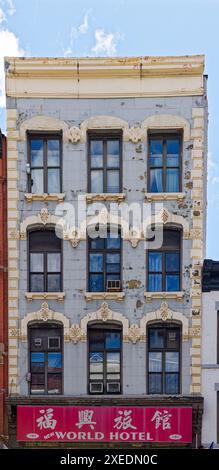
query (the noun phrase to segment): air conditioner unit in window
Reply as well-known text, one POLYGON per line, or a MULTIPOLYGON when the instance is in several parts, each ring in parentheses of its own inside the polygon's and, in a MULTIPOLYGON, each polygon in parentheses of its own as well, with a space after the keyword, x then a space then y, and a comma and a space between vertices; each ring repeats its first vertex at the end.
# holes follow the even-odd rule
POLYGON ((48 349, 60 349, 60 337, 48 337, 48 349))
POLYGON ((34 346, 37 347, 41 347, 42 345, 42 338, 34 338, 34 346))
POLYGON ((107 392, 110 393, 119 393, 120 391, 120 382, 110 382, 108 383, 107 384, 107 392))
POLYGON ((120 291, 120 287, 121 285, 120 280, 107 280, 107 291, 113 292, 118 291, 120 291))
POLYGON ((90 383, 90 393, 103 393, 103 383, 101 382, 94 382, 90 383))

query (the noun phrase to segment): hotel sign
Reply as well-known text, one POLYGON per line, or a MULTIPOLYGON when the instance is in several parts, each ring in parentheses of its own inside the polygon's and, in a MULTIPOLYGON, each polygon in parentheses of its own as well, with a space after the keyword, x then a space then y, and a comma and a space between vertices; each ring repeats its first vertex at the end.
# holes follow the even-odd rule
POLYGON ((184 442, 192 442, 192 407, 154 407, 104 406, 94 407, 64 406, 50 406, 18 406, 17 435, 17 440, 22 441, 91 442, 169 442, 184 442))

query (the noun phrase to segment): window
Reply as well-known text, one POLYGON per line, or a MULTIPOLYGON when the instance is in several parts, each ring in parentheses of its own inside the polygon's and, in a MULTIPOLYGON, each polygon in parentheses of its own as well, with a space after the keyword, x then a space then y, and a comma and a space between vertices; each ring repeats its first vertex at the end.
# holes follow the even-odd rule
POLYGON ((113 134, 105 136, 100 134, 101 135, 90 135, 89 140, 89 191, 92 193, 119 193, 121 190, 121 136, 113 134))
POLYGON ((28 140, 29 146, 30 181, 29 186, 29 191, 36 194, 51 193, 61 193, 61 136, 57 135, 44 136, 40 135, 30 135, 28 140))
POLYGON ((181 188, 180 179, 181 155, 181 139, 179 134, 160 135, 156 134, 149 135, 149 180, 148 182, 149 192, 155 193, 166 192, 179 192, 181 188))
POLYGON ((156 326, 150 326, 148 329, 148 394, 180 394, 180 327, 172 325, 166 326, 164 327, 160 325, 156 326))
POLYGON ((89 363, 88 372, 89 376, 88 381, 88 392, 96 394, 106 394, 121 393, 121 328, 113 325, 105 327, 96 324, 89 327, 89 363))
POLYGON ((162 247, 158 250, 148 250, 148 277, 147 284, 149 292, 174 291, 179 291, 180 289, 180 231, 174 230, 165 229, 163 232, 163 243, 162 247))
POLYGON ((96 238, 89 238, 88 244, 89 244, 89 291, 92 292, 104 292, 111 289, 111 287, 117 286, 117 291, 121 290, 121 238, 119 233, 117 237, 110 236, 109 230, 107 233, 107 237, 103 238, 100 237, 96 238))
POLYGON ((217 313, 217 364, 219 364, 219 310, 217 313))
POLYGON ((44 326, 35 325, 29 328, 30 359, 30 393, 35 395, 46 394, 62 394, 62 370, 63 366, 62 349, 62 341, 63 333, 62 328, 56 325, 44 326))
POLYGON ((53 230, 38 230, 29 233, 29 292, 60 292, 62 288, 61 263, 62 265, 61 248, 61 239, 57 237, 53 230))

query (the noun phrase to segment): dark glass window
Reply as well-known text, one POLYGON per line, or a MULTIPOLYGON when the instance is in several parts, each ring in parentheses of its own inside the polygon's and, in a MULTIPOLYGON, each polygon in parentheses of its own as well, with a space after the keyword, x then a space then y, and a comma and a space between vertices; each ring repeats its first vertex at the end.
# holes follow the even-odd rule
POLYGON ((30 359, 30 393, 35 395, 44 394, 61 394, 62 392, 62 336, 63 335, 62 328, 55 325, 52 325, 48 327, 41 327, 37 325, 29 328, 30 359))
POLYGON ((148 394, 180 394, 180 328, 176 326, 170 326, 150 326, 148 329, 148 394))
POLYGON ((163 243, 162 247, 158 250, 148 250, 148 291, 152 292, 169 291, 180 291, 180 231, 174 230, 163 230, 163 243))
POLYGON ((59 292, 62 290, 61 261, 61 239, 57 237, 53 230, 38 230, 29 233, 29 292, 59 292))
POLYGON ((39 194, 48 193, 61 193, 61 137, 56 135, 52 136, 35 136, 29 135, 29 151, 30 173, 30 192, 39 194))
POLYGON ((121 137, 117 135, 107 136, 100 135, 98 136, 89 136, 89 191, 92 193, 117 193, 121 191, 121 137))
POLYGON ((96 239, 89 238, 89 292, 103 292, 110 289, 110 286, 114 286, 114 289, 121 290, 121 239, 120 235, 113 237, 112 233, 110 237, 110 232, 108 232, 107 237, 103 238, 94 238, 96 239))
POLYGON ((121 329, 115 326, 105 328, 95 325, 89 328, 89 356, 88 360, 89 364, 88 368, 89 372, 88 385, 89 393, 100 394, 106 394, 121 393, 121 329))
POLYGON ((149 192, 180 192, 180 186, 181 146, 181 139, 179 135, 149 135, 149 192))

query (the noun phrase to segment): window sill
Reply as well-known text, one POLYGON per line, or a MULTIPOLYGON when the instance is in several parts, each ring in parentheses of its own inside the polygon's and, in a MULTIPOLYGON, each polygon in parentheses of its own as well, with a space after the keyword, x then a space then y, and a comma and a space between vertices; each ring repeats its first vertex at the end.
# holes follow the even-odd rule
POLYGON ((154 299, 175 299, 179 301, 184 297, 184 291, 169 292, 165 292, 161 291, 162 292, 144 292, 144 297, 145 297, 147 302, 151 302, 154 299))
POLYGON ((56 300, 60 302, 63 302, 65 297, 65 293, 63 292, 26 292, 25 295, 26 299, 28 302, 32 302, 34 300, 56 300))
POLYGON ((98 300, 113 300, 120 301, 124 300, 125 294, 124 292, 85 292, 85 298, 87 301, 98 300))
POLYGON ((90 203, 102 201, 112 201, 121 202, 125 199, 126 195, 125 193, 87 193, 86 195, 86 199, 87 203, 90 203))
POLYGON ((175 200, 180 201, 184 199, 185 197, 185 193, 181 192, 168 192, 170 193, 165 192, 163 193, 145 193, 145 199, 149 202, 161 200, 175 200))
POLYGON ((55 201, 62 202, 65 198, 65 193, 45 193, 41 194, 33 193, 25 193, 25 198, 28 203, 30 203, 34 201, 55 201))

